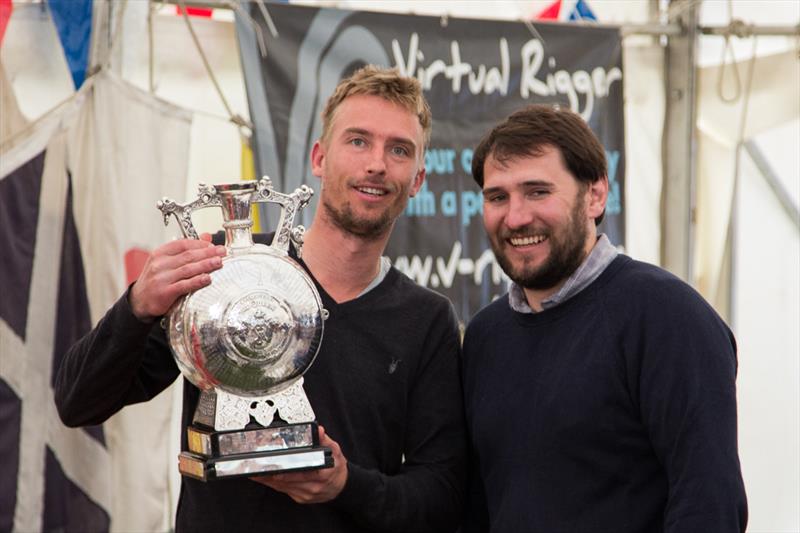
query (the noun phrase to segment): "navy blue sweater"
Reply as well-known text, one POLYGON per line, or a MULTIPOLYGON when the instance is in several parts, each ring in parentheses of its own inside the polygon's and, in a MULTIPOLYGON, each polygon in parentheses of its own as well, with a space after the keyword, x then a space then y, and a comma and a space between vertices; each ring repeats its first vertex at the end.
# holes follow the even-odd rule
POLYGON ((474 468, 466 530, 501 532, 724 532, 743 531, 748 516, 738 457, 735 379, 737 366, 735 340, 724 322, 694 290, 672 275, 656 267, 619 255, 595 282, 563 304, 536 314, 517 313, 510 308, 507 295, 487 306, 469 323, 464 342, 464 389, 474 468))

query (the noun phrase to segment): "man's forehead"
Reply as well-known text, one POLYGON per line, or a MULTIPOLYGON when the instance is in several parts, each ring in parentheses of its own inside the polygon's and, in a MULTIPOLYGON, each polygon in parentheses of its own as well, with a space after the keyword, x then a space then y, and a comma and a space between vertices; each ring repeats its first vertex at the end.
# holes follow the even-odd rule
POLYGON ((376 95, 352 95, 343 100, 335 112, 333 118, 333 129, 341 133, 349 131, 358 130, 389 138, 398 138, 409 139, 416 145, 421 146, 423 133, 421 124, 417 115, 400 104, 376 95), (363 108, 367 106, 380 107, 379 113, 391 115, 391 117, 374 115, 375 109, 370 112, 365 112, 363 108))
POLYGON ((368 121, 374 122, 373 118, 359 112, 359 108, 365 106, 375 106, 383 108, 384 111, 394 114, 405 115, 410 123, 414 123, 421 128, 419 117, 410 109, 397 102, 379 95, 363 94, 357 94, 349 96, 342 101, 337 108, 334 117, 343 113, 353 114, 368 121))
POLYGON ((515 186, 543 185, 543 184, 559 182, 567 175, 577 182, 565 165, 559 150, 551 146, 545 146, 538 153, 504 156, 497 157, 494 153, 486 158, 484 165, 484 188, 488 187, 486 182, 506 181, 513 180, 515 186))

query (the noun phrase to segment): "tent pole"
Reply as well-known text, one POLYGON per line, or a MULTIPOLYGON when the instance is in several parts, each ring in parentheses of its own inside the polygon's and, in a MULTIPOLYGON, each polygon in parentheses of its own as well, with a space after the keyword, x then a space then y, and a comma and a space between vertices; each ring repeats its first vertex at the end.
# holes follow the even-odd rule
POLYGON ((662 143, 661 239, 661 265, 690 284, 694 283, 692 268, 696 218, 695 213, 696 178, 694 165, 696 148, 696 66, 696 56, 698 9, 694 0, 671 0, 670 5, 670 23, 679 25, 683 30, 680 34, 668 36, 665 52, 665 116, 662 143))

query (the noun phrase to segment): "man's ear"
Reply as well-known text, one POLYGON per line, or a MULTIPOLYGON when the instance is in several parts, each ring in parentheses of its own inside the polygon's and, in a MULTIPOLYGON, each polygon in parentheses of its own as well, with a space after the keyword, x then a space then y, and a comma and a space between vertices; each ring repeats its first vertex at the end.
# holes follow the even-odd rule
POLYGON ((413 197, 417 194, 421 187, 424 181, 426 174, 426 170, 424 164, 420 169, 415 176, 413 180, 412 186, 409 191, 409 197, 413 197))
POLYGON ((321 178, 322 176, 324 165, 324 160, 326 155, 325 148, 319 139, 313 145, 310 157, 311 161, 313 175, 321 178))
POLYGON ((590 183, 587 191, 588 197, 586 212, 587 210, 587 216, 593 220, 600 216, 605 210, 608 194, 608 188, 609 186, 607 176, 604 176, 594 182, 590 183))

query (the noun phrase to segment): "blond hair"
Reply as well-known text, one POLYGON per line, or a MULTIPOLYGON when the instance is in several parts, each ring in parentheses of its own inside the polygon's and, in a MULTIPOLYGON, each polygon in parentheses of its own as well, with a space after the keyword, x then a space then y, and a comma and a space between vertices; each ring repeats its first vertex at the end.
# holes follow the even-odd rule
POLYGON ((379 68, 373 65, 367 65, 340 82, 328 100, 322 114, 323 130, 321 140, 327 141, 330 134, 336 110, 343 101, 348 97, 356 95, 365 95, 378 96, 399 105, 417 117, 423 131, 423 148, 427 147, 430 140, 432 119, 429 106, 423 95, 420 83, 414 78, 401 76, 398 69, 379 68))

